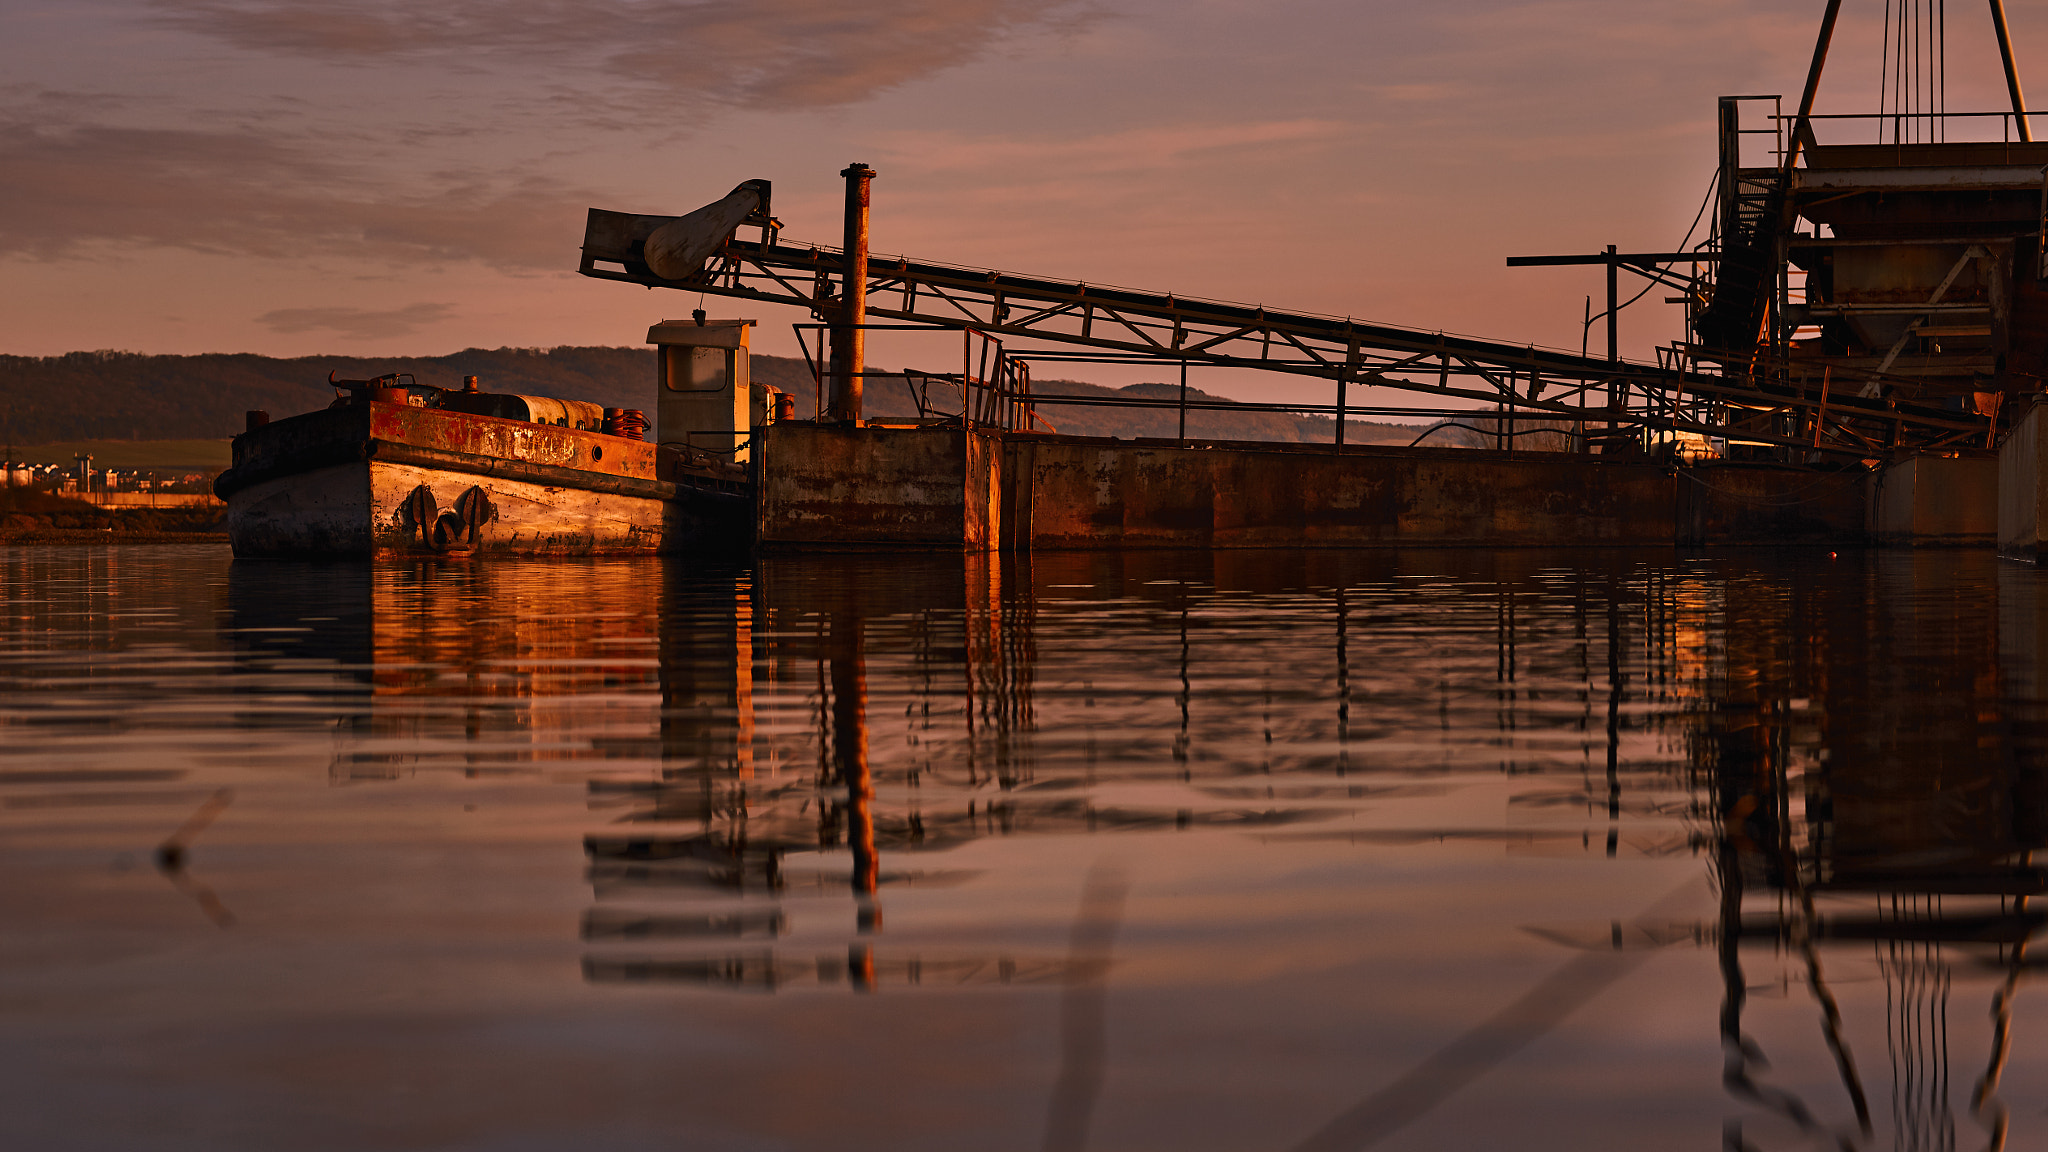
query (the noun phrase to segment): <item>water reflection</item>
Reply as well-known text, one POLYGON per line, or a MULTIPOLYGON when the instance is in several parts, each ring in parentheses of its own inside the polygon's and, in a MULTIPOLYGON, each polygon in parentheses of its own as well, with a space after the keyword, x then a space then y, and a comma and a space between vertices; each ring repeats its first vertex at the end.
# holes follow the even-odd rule
MULTIPOLYGON (((2008 695, 2003 677, 2024 691, 2039 682, 2038 583, 2031 569, 1999 568, 1987 558, 1916 555, 1876 567, 1864 581, 1818 586, 1730 585, 1730 616, 1784 620, 1772 631, 1731 630, 1722 692, 1701 715, 1696 758, 1721 827, 1714 859, 1721 895, 1719 952, 1725 984, 1722 1029, 1729 1091, 1786 1124, 1851 1146, 1873 1133, 1872 1105, 1823 958, 1832 947, 1869 957, 1883 986, 1892 1138, 1899 1148, 1955 1147, 1960 1084, 1974 1071, 1950 1046, 1949 1009, 1958 964, 2004 974, 1984 1005, 1996 1023, 1966 1100, 1993 1148, 2006 1146, 2009 1112, 1996 1093, 2009 1047, 2010 1003, 2026 964, 2026 945, 2044 920, 2027 906, 2048 879, 2032 860, 2043 839, 2044 767, 2022 717, 2039 707, 2036 698, 2008 695), (1751 987, 1742 951, 1748 943, 1798 964, 1856 1124, 1828 1127, 1801 1093, 1772 1086, 1765 1054, 1743 1027, 1751 987)), ((1726 1128, 1730 1147, 1748 1147, 1739 1117, 1726 1128)))
MULTIPOLYGON (((264 892, 282 888, 315 919, 342 905, 292 842, 387 844, 425 936, 518 930, 567 947, 575 1013, 625 1013, 665 995, 793 1046, 844 1034, 821 991, 947 1032, 965 989, 1008 989, 1047 1035, 1032 1074, 990 1079, 1024 1098, 1004 1127, 1062 1147, 1431 1147, 1511 1136, 1532 1147, 1591 1147, 1718 1122, 1724 1148, 2028 1146, 2043 1068, 2024 1043, 2047 804, 2048 620, 2038 573, 1972 552, 1674 557, 1671 553, 1268 553, 769 558, 749 567, 651 559, 368 565, 231 564, 202 550, 19 550, 0 554, 12 622, 0 660, 0 802, 11 834, 56 853, 156 843, 228 787, 235 799, 162 875, 225 941, 289 919, 264 892), (454 882, 464 860, 502 849, 506 873, 454 882), (1244 1045, 1270 1052, 1276 1083, 1243 1066, 1244 1045)), ((984 1128, 891 1116, 863 1147, 938 1145, 984 1128)), ((864 1050, 893 1084, 925 1057, 901 1034, 864 1050)), ((104 896, 82 879, 65 914, 29 907, 60 938, 104 896)), ((757 1122, 734 1101, 730 1132, 757 1122)))

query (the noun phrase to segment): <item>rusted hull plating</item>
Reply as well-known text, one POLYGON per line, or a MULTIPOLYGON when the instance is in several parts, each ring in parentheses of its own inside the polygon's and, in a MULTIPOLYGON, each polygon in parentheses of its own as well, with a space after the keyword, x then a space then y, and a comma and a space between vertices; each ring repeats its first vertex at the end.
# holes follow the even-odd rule
POLYGON ((372 402, 275 422, 236 439, 236 463, 216 487, 228 503, 228 531, 237 557, 364 556, 406 554, 632 554, 744 545, 751 531, 750 502, 741 472, 690 468, 649 444, 601 433, 372 402))
POLYGON ((407 465, 367 461, 333 466, 262 482, 229 499, 228 530, 236 556, 253 557, 400 555, 417 553, 604 554, 655 553, 674 549, 670 528, 678 528, 678 541, 700 535, 676 523, 667 501, 544 486, 519 481, 443 472, 407 465), (474 529, 450 524, 459 501, 480 492, 488 509, 474 529), (432 496, 432 510, 424 520, 416 513, 422 488, 432 496))

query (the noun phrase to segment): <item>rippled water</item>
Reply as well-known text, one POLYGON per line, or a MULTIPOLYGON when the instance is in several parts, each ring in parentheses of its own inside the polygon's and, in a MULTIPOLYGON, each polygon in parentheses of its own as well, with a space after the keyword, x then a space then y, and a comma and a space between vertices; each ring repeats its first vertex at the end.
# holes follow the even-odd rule
POLYGON ((2028 854, 2048 836, 2048 582, 1979 553, 1267 553, 769 558, 745 569, 648 559, 359 566, 233 561, 213 547, 0 548, 0 1136, 16 1148, 930 1149, 1943 1148, 2048 1148, 2043 995, 2025 982, 2042 876, 2028 854))

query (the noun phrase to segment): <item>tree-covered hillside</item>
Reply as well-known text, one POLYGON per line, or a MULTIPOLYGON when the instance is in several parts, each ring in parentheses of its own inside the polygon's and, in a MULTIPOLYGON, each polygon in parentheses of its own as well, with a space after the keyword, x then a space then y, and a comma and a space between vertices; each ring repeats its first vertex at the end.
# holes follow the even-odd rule
MULTIPOLYGON (((329 355, 284 359, 245 354, 174 356, 101 351, 40 358, 0 356, 0 441, 20 445, 91 439, 173 440, 226 438, 242 430, 246 410, 261 409, 278 418, 327 406, 335 395, 326 382, 330 371, 347 380, 408 371, 421 383, 455 389, 464 375, 476 375, 486 391, 547 395, 652 411, 656 360, 650 347, 473 348, 441 357, 364 359, 329 355)), ((1326 442, 1332 438, 1332 421, 1258 412, 1196 411, 1189 413, 1188 434, 1200 438, 1326 442)), ((1177 414, 1170 410, 1131 410, 1046 404, 1040 413, 1063 433, 1100 436, 1173 436, 1177 414)), ((752 358, 753 379, 796 394, 800 417, 812 414, 814 390, 811 374, 800 359, 761 355, 752 358)), ((877 377, 867 382, 865 411, 876 418, 917 415, 910 391, 903 381, 877 377)), ((1035 383, 1039 394, 1172 398, 1178 391, 1167 384, 1137 384, 1121 390, 1058 380, 1035 383)), ((1358 443, 1407 443, 1420 431, 1419 426, 1347 421, 1347 440, 1358 443)), ((934 385, 930 399, 937 410, 945 389, 934 385)), ((1205 393, 1190 389, 1190 398, 1213 399, 1205 393)))

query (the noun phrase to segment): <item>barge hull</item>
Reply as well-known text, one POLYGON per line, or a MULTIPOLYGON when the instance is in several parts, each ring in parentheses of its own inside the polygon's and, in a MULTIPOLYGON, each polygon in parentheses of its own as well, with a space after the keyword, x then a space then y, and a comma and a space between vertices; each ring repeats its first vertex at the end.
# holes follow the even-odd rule
POLYGON ((438 552, 523 554, 646 554, 669 550, 705 536, 705 524, 687 522, 670 501, 448 472, 402 464, 368 461, 326 467, 263 481, 238 494, 229 502, 228 527, 237 557, 384 556, 438 552), (435 510, 451 509, 470 490, 481 491, 492 512, 472 540, 460 539, 451 548, 437 548, 409 511, 422 487, 433 496, 435 510))
POLYGON ((375 402, 309 414, 254 429, 236 440, 236 465, 215 484, 228 506, 228 532, 237 557, 292 557, 494 553, 511 554, 640 554, 745 545, 751 530, 751 501, 743 470, 699 465, 643 442, 587 431, 375 402))

